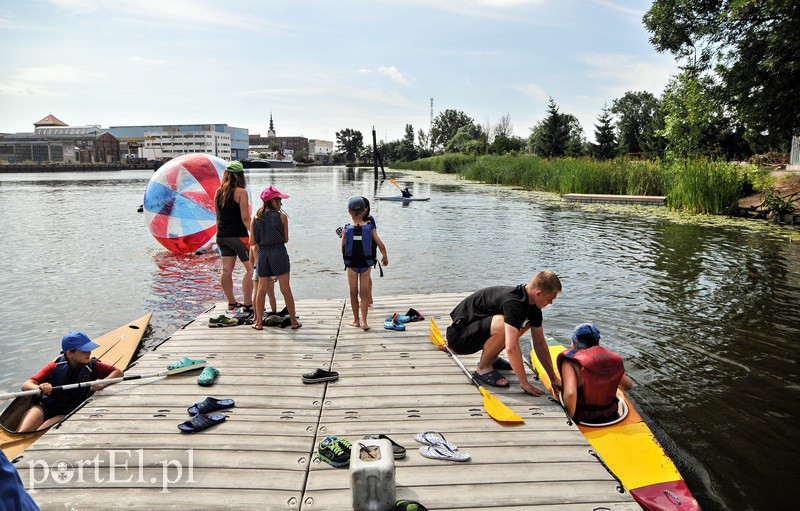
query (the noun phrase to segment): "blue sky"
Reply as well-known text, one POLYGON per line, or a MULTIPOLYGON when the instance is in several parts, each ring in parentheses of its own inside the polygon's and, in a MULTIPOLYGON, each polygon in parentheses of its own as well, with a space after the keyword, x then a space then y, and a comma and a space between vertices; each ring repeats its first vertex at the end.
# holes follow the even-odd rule
POLYGON ((298 135, 334 140, 336 131, 346 128, 361 130, 367 140, 373 124, 380 139, 400 139, 406 123, 428 130, 431 96, 435 115, 447 108, 464 111, 478 123, 494 123, 508 113, 516 135, 528 137, 531 127, 544 117, 549 95, 554 98, 564 112, 577 116, 590 140, 601 108, 628 90, 647 90, 659 96, 676 67, 672 57, 654 52, 640 20, 651 2, 615 0, 404 0, 272 1, 138 0, 0 0, 0 132, 32 131, 32 123, 50 113, 71 125, 117 125, 226 123, 264 134, 272 111, 278 136, 298 135))

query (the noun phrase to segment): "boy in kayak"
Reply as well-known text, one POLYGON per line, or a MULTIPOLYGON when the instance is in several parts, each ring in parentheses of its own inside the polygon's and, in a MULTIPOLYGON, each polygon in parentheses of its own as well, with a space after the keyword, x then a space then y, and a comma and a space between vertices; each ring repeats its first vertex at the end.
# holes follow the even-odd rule
POLYGON ((599 345, 600 333, 592 323, 584 323, 575 327, 571 337, 572 345, 570 350, 566 350, 558 355, 557 362, 563 385, 563 403, 569 414, 576 422, 600 424, 618 418, 618 399, 616 395, 618 386, 628 391, 633 385, 631 379, 625 374, 622 358, 617 354, 599 345))
POLYGON ((448 346, 457 354, 470 354, 481 351, 481 357, 473 376, 482 383, 496 387, 507 388, 511 383, 497 371, 501 370, 513 370, 525 392, 537 396, 545 393, 532 385, 528 380, 519 343, 520 336, 530 329, 533 346, 537 356, 542 362, 555 390, 561 390, 561 381, 554 373, 542 326, 542 309, 553 302, 562 288, 559 278, 552 271, 543 271, 535 275, 529 283, 516 286, 497 286, 481 289, 463 300, 450 314, 452 321, 446 332, 448 346), (498 358, 504 348, 509 360, 498 358))
POLYGON ((21 419, 18 429, 19 433, 36 431, 50 427, 75 409, 92 393, 108 385, 98 385, 64 391, 60 390, 53 391, 53 387, 110 378, 122 377, 124 372, 91 356, 91 351, 100 346, 91 341, 87 335, 81 332, 70 332, 62 338, 62 356, 57 360, 48 364, 22 385, 22 391, 40 390, 41 396, 37 402, 35 398, 31 407, 21 419))

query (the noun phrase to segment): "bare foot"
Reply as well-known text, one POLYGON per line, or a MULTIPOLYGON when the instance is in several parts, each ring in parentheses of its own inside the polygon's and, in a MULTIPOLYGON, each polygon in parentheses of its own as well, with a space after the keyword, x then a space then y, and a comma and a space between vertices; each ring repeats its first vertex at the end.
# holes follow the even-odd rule
POLYGON ((349 326, 354 327, 361 327, 361 326, 360 322, 356 321, 350 321, 348 324, 349 326))
POLYGON ((367 331, 371 329, 371 327, 365 323, 364 322, 363 329, 365 331, 367 331))
POLYGON ((256 324, 251 327, 255 330, 263 330, 263 325, 259 324, 256 324))
POLYGON ((290 328, 293 329, 297 329, 303 326, 302 325, 302 324, 298 322, 294 322, 291 326, 290 328))

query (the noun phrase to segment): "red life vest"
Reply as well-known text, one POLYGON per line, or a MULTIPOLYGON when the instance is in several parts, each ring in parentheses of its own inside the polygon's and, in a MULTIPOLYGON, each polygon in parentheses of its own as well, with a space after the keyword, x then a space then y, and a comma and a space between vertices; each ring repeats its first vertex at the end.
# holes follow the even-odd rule
POLYGON ((622 358, 615 353, 600 346, 596 346, 586 349, 564 351, 558 355, 557 362, 559 373, 565 358, 579 364, 581 368, 582 384, 578 389, 577 405, 574 419, 580 422, 602 422, 603 420, 616 417, 618 402, 616 395, 617 389, 624 374, 624 368, 622 358))

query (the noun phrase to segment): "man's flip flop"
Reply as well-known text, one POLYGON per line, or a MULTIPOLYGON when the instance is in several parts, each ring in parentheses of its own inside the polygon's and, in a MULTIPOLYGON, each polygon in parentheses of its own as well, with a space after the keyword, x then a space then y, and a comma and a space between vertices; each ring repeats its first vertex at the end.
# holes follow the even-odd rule
POLYGON ((452 450, 457 450, 457 446, 447 441, 446 440, 443 435, 437 432, 425 432, 423 433, 419 433, 414 435, 414 440, 418 442, 426 445, 439 444, 443 444, 452 450))
POLYGON ((202 372, 197 379, 197 383, 201 386, 211 386, 215 382, 219 375, 219 370, 210 366, 206 366, 202 372))
POLYGON ((221 414, 205 415, 201 413, 198 413, 191 419, 183 423, 178 425, 178 427, 182 432, 191 433, 196 433, 204 430, 210 427, 225 421, 226 419, 225 415, 221 414))
POLYGON ((200 367, 205 366, 206 362, 205 360, 193 360, 187 357, 182 357, 180 361, 169 364, 166 369, 170 370, 181 369, 196 366, 200 367))
POLYGON ((216 411, 230 408, 236 405, 233 399, 218 399, 211 397, 207 397, 206 399, 193 405, 186 410, 190 415, 195 415, 199 413, 206 414, 216 411))
POLYGON ((493 369, 498 370, 512 370, 512 366, 511 365, 507 360, 502 358, 498 358, 492 365, 493 369))
POLYGON ((419 448, 419 451, 422 456, 433 459, 438 459, 442 460, 463 462, 467 461, 471 458, 469 454, 449 448, 446 444, 436 443, 435 444, 423 446, 419 448))
POLYGON ((507 381, 505 385, 501 385, 497 383, 501 378, 506 378, 495 369, 492 370, 481 375, 476 372, 472 372, 472 376, 477 380, 493 387, 502 388, 507 388, 510 386, 510 382, 507 381))

